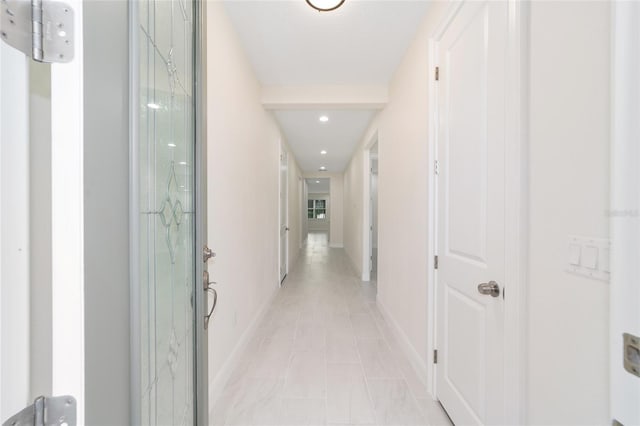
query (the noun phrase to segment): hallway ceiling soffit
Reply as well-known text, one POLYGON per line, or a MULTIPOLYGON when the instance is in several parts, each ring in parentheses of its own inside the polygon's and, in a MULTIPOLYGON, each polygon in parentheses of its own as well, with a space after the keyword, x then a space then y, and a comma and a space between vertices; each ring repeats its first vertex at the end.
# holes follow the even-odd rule
POLYGON ((372 110, 277 110, 273 112, 288 143, 291 148, 302 171, 306 173, 318 173, 319 166, 325 166, 328 172, 342 172, 348 163, 356 146, 360 141, 376 113, 372 110), (325 123, 319 122, 319 116, 328 116, 329 121, 325 123), (321 150, 326 150, 328 154, 322 155, 321 150))
POLYGON ((316 12, 302 0, 224 0, 224 6, 257 77, 263 87, 262 102, 265 109, 271 109, 302 170, 306 173, 317 173, 320 166, 326 166, 328 172, 343 172, 376 112, 384 107, 388 100, 388 84, 412 40, 430 5, 427 0, 347 0, 341 8, 331 12, 316 12), (318 123, 319 115, 329 115, 329 123, 318 123), (320 150, 327 150, 327 155, 321 155, 320 150))

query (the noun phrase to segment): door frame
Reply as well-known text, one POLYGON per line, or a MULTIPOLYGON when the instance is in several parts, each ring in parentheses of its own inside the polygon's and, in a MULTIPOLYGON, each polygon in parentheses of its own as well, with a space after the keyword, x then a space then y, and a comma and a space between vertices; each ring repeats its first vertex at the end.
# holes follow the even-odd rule
MULTIPOLYGON (((504 308, 505 322, 503 347, 505 360, 504 371, 505 385, 504 424, 523 424, 526 419, 526 412, 528 317, 527 283, 528 285, 528 114, 529 96, 528 92, 529 22, 530 11, 528 3, 515 0, 508 0, 508 21, 506 103, 507 116, 506 120, 505 181, 505 249, 506 257, 505 286, 506 294, 504 308)), ((436 170, 438 123, 438 84, 432 73, 438 65, 437 45, 444 33, 465 1, 451 2, 442 20, 431 35, 429 42, 429 131, 428 155, 430 159, 427 185, 429 189, 428 206, 430 217, 428 223, 428 259, 428 315, 430 325, 427 337, 427 359, 430 365, 427 369, 427 385, 433 397, 437 400, 437 366, 434 362, 434 350, 438 348, 437 324, 437 271, 434 264, 434 257, 437 253, 438 205, 438 183, 436 170)))
POLYGON ((636 143, 640 135, 635 120, 640 111, 640 102, 631 98, 637 94, 637 72, 640 67, 640 50, 637 43, 638 32, 636 23, 640 16, 640 6, 635 3, 624 3, 612 2, 611 7, 611 126, 610 201, 611 269, 609 321, 610 331, 609 345, 610 363, 610 418, 625 424, 631 424, 637 421, 640 412, 634 402, 640 393, 640 386, 637 379, 624 370, 622 362, 623 344, 622 333, 639 334, 640 330, 636 323, 639 294, 634 288, 638 277, 634 262, 640 246, 637 241, 638 199, 638 175, 634 173, 639 159, 636 143), (636 238, 627 238, 632 234, 636 238))
POLYGON ((367 282, 371 280, 370 258, 372 251, 371 229, 372 224, 371 211, 372 207, 371 204, 371 158, 371 150, 376 143, 378 143, 378 155, 380 148, 378 130, 375 130, 368 142, 364 145, 363 166, 363 206, 362 249, 362 267, 361 280, 367 282))
POLYGON ((77 399, 77 423, 83 425, 85 416, 85 324, 84 217, 84 91, 83 4, 82 0, 69 0, 68 4, 74 9, 75 52, 73 61, 66 64, 51 64, 51 151, 52 177, 51 181, 52 273, 51 281, 52 307, 52 395, 71 394, 77 399))
POLYGON ((288 263, 289 251, 288 225, 289 219, 289 190, 288 186, 289 176, 289 152, 281 142, 280 147, 280 155, 278 163, 279 188, 278 191, 279 198, 278 217, 278 246, 279 250, 278 259, 278 279, 279 287, 282 287, 284 281, 289 271, 289 261, 288 263), (283 226, 287 228, 284 235, 284 258, 283 260, 283 238, 281 234, 283 226), (279 272, 284 260, 285 264, 284 276, 279 272), (285 179, 283 179, 283 163, 286 158, 285 179), (282 193, 284 190, 284 213, 283 210, 282 193), (284 224, 282 223, 283 219, 283 212, 284 214, 284 224))
MULTIPOLYGON (((194 81, 197 90, 194 90, 195 118, 195 145, 194 149, 195 197, 195 271, 196 289, 200 279, 208 269, 207 263, 200 261, 200 250, 209 244, 208 237, 208 229, 207 166, 208 162, 207 147, 207 44, 206 1, 196 1, 194 10, 197 15, 194 20, 195 41, 194 46, 195 50, 194 81)), ((194 328, 195 346, 194 363, 197 374, 194 381, 196 425, 201 426, 209 425, 209 350, 208 329, 204 329, 204 319, 208 312, 208 294, 204 290, 196 292, 195 303, 195 323, 194 328)))

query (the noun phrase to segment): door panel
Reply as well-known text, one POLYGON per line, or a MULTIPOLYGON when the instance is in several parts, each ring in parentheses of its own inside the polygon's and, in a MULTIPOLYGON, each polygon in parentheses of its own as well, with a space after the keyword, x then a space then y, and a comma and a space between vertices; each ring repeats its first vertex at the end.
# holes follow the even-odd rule
POLYGON ((137 168, 139 203, 139 262, 140 356, 139 365, 140 395, 136 395, 140 409, 140 422, 145 425, 166 424, 193 424, 195 404, 194 328, 195 320, 194 301, 196 286, 195 275, 194 171, 195 157, 195 123, 192 90, 195 54, 194 37, 193 6, 191 1, 173 0, 158 0, 138 2, 138 14, 139 68, 133 73, 139 77, 137 168))
POLYGON ((503 298, 480 294, 477 285, 494 280, 504 287, 505 265, 504 259, 505 159, 505 108, 504 71, 506 60, 507 2, 466 2, 461 4, 437 45, 438 62, 440 69, 438 100, 439 129, 438 138, 438 156, 441 166, 438 182, 438 243, 439 267, 437 272, 439 360, 437 366, 437 396, 456 424, 497 424, 503 421, 504 374, 503 369, 503 298))

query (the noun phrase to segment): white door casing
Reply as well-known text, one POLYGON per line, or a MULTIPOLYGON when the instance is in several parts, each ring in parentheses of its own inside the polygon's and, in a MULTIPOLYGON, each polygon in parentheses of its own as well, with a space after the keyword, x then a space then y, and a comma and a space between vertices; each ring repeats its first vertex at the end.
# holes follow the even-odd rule
POLYGON ((506 275, 505 252, 505 144, 506 128, 505 111, 508 17, 508 2, 464 2, 459 4, 436 42, 436 56, 439 69, 437 156, 439 163, 437 211, 437 251, 439 262, 436 278, 438 363, 436 367, 436 390, 438 398, 456 424, 504 424, 505 397, 504 390, 504 308, 503 291, 506 275), (479 294, 477 285, 496 281, 501 289, 499 297, 479 294))
POLYGON ((279 280, 281 284, 288 272, 287 258, 288 254, 288 185, 288 159, 287 152, 284 148, 281 150, 280 163, 280 179, 279 183, 280 203, 280 215, 279 238, 279 280))
MULTIPOLYGON (((77 401, 77 425, 84 425, 84 381, 85 377, 84 316, 84 126, 83 113, 84 103, 83 80, 83 10, 81 0, 65 0, 73 10, 74 22, 74 57, 69 63, 51 64, 51 319, 47 325, 51 333, 51 396, 72 395, 77 401)), ((6 323, 8 311, 3 312, 0 342, 3 352, 14 347, 17 355, 26 355, 22 363, 6 365, 12 359, 4 358, 0 372, 3 392, 0 413, 2 421, 34 401, 27 400, 29 379, 28 362, 28 344, 15 347, 10 334, 4 333, 5 327, 13 327, 14 331, 24 333, 23 338, 29 339, 29 306, 6 323), (10 400, 5 399, 8 391, 14 393, 10 400), (18 374, 7 375, 7 368, 18 374), (16 407, 21 401, 23 406, 16 407)), ((10 82, 13 93, 8 92, 3 81, 2 92, 2 154, 8 153, 5 149, 12 141, 15 145, 11 151, 15 154, 28 145, 28 140, 19 140, 5 133, 10 123, 15 131, 18 127, 26 129, 30 121, 39 119, 30 115, 27 106, 29 92, 26 88, 28 73, 27 61, 31 60, 3 43, 2 50, 12 49, 11 53, 2 57, 2 77, 8 76, 5 72, 18 66, 23 70, 22 76, 14 76, 10 82), (10 112, 20 115, 12 118, 6 114, 10 112), (10 105, 15 107, 11 110, 4 108, 10 105)), ((9 185, 21 194, 12 194, 3 190, 0 194, 3 214, 2 241, 10 237, 5 226, 16 226, 24 232, 23 224, 29 225, 29 210, 39 207, 22 203, 28 196, 28 178, 24 177, 23 185, 12 184, 11 180, 18 179, 29 170, 28 157, 23 156, 12 166, 20 168, 10 176, 2 175, 2 187, 9 185), (11 214, 23 215, 21 219, 13 218, 10 223, 5 223, 7 209, 11 209, 11 214)), ((30 285, 28 271, 17 280, 7 282, 4 270, 0 287, 11 286, 20 291, 20 304, 30 285)), ((21 262, 28 260, 29 247, 23 245, 25 234, 20 241, 13 241, 11 246, 19 251, 21 262)), ((3 298, 9 294, 2 291, 3 304, 9 301, 3 298)), ((22 263, 11 268, 23 268, 22 263)), ((2 249, 9 248, 4 243, 2 249)))
POLYGON ((640 29, 637 24, 640 19, 640 5, 636 2, 614 2, 612 9, 613 48, 611 81, 612 97, 611 200, 610 222, 612 235, 610 318, 610 389, 611 417, 624 425, 640 424, 640 379, 624 369, 623 332, 640 337, 640 288, 637 283, 640 278, 640 267, 637 261, 640 254, 640 174, 638 167, 640 160, 638 115, 640 115, 640 85, 638 81, 640 70, 640 29))

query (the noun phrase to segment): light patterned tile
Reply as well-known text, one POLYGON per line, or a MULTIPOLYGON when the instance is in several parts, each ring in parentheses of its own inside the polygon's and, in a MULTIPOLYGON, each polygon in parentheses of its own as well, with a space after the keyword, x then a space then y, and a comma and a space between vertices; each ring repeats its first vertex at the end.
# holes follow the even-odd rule
POLYGON ((375 423, 375 416, 372 403, 369 396, 364 375, 360 365, 356 364, 327 364, 327 379, 328 383, 327 394, 327 421, 331 423, 354 424, 371 424, 375 423))
POLYGON ((314 351, 294 351, 287 372, 283 395, 288 398, 325 398, 326 394, 326 364, 324 352, 314 351))

